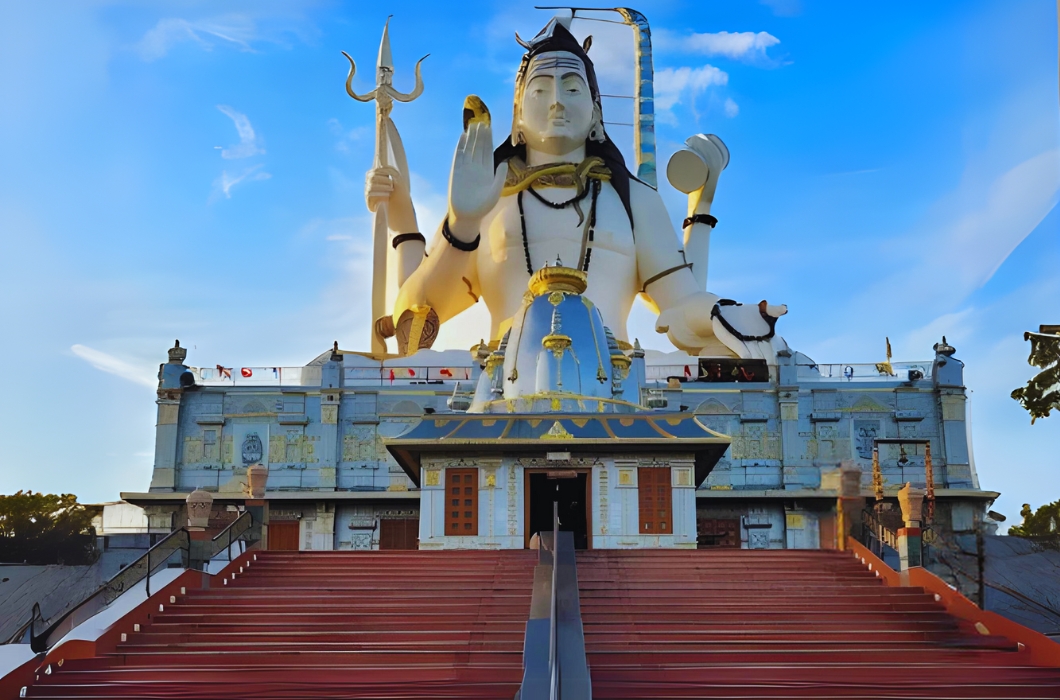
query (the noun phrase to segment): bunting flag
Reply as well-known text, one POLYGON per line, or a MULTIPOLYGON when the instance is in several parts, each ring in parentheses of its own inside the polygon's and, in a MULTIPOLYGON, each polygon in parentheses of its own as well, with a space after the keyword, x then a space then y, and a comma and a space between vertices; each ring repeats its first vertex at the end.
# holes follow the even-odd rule
POLYGON ((220 379, 231 379, 232 368, 227 368, 220 365, 216 365, 216 370, 220 379))
POLYGON ((687 378, 692 378, 692 373, 689 365, 685 365, 684 368, 684 376, 687 378))

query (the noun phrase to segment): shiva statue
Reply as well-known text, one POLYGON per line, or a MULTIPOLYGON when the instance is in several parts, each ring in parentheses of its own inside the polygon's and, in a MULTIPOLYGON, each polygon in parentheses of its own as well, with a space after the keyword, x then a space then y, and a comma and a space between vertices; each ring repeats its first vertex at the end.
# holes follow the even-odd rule
MULTIPOLYGON (((776 319, 787 311, 785 306, 737 304, 706 291, 706 243, 695 244, 695 236, 707 238, 716 221, 709 213, 720 171, 727 163, 728 153, 717 137, 694 137, 687 142, 710 167, 705 182, 690 194, 683 250, 659 192, 630 173, 620 151, 605 130, 596 72, 588 53, 592 37, 580 44, 560 19, 553 19, 532 41, 518 40, 526 51, 516 75, 512 132, 495 150, 488 110, 473 96, 465 104, 465 126, 454 155, 448 194, 448 214, 424 251, 421 235, 406 231, 394 237, 394 248, 402 271, 392 317, 382 319, 385 335, 397 335, 405 355, 430 345, 438 327, 482 299, 491 314, 491 340, 501 339, 524 304, 528 280, 540 269, 557 261, 586 274, 586 297, 596 305, 620 347, 630 347, 625 324, 638 293, 657 314, 656 331, 666 334, 676 347, 692 355, 763 358, 775 363, 776 350, 787 347, 773 332, 776 319)), ((391 186, 386 174, 372 171, 365 187, 369 199, 388 196, 392 221, 416 221, 408 188, 391 186)))

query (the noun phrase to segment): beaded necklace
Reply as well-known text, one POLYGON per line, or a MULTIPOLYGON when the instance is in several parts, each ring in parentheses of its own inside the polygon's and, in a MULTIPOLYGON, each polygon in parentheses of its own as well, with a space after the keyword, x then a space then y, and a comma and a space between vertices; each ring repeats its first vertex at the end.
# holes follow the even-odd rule
MULTIPOLYGON (((594 240, 597 209, 597 202, 601 186, 600 180, 591 180, 592 193, 589 216, 583 234, 580 270, 588 272, 592 249, 591 244, 594 240)), ((517 202, 520 218, 521 233, 525 259, 528 274, 533 275, 534 269, 530 254, 523 200, 523 190, 517 193, 517 202)), ((531 187, 527 188, 536 199, 554 210, 562 210, 573 204, 579 213, 579 224, 583 223, 581 213, 577 205, 589 192, 588 188, 581 193, 564 202, 552 202, 544 198, 531 187)))

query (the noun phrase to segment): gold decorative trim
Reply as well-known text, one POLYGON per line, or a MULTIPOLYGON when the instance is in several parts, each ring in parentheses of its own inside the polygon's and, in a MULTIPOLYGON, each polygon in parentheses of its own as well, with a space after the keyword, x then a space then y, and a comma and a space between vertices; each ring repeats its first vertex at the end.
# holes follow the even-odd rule
POLYGON ((547 293, 556 291, 583 294, 587 287, 587 273, 578 270, 557 265, 543 267, 533 274, 528 284, 529 291, 535 296, 540 296, 547 293))

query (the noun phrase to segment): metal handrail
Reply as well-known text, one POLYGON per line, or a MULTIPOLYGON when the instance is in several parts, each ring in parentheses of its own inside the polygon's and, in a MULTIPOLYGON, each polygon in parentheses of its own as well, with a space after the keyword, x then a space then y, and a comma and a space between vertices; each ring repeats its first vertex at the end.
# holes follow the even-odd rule
POLYGON ((211 541, 213 545, 209 558, 211 560, 224 549, 228 552, 228 561, 232 561, 231 552, 231 547, 234 541, 243 541, 243 536, 255 525, 251 511, 247 510, 243 512, 231 523, 223 530, 213 537, 211 541), (219 543, 223 538, 226 543, 223 548, 219 543))
MULTIPOLYGON (((47 641, 64 623, 70 622, 69 629, 108 606, 121 595, 141 581, 145 581, 146 598, 151 596, 151 575, 168 562, 177 551, 182 551, 181 562, 183 568, 188 569, 191 563, 191 539, 188 530, 183 527, 170 533, 151 547, 143 554, 70 609, 62 613, 54 620, 42 618, 39 603, 35 603, 30 619, 5 643, 24 643, 28 641, 35 652, 46 651, 47 641), (75 616, 80 620, 72 621, 75 616)), ((206 561, 210 560, 223 549, 227 549, 230 562, 232 543, 239 541, 244 541, 244 537, 255 525, 251 511, 245 511, 223 530, 211 539, 211 549, 206 561)))
POLYGON ((44 619, 39 610, 39 604, 35 605, 34 615, 30 622, 29 631, 31 648, 35 653, 47 650, 47 640, 62 626, 67 624, 70 629, 105 608, 123 593, 142 580, 146 580, 146 597, 150 597, 150 575, 167 562, 176 551, 183 550, 182 563, 186 569, 190 556, 190 538, 185 527, 172 532, 150 548, 142 555, 120 571, 80 602, 54 619, 44 619), (160 558, 160 553, 169 549, 165 556, 160 558), (38 620, 41 628, 38 633, 38 620))
POLYGON ((550 700, 559 700, 558 637, 557 597, 559 564, 558 559, 559 526, 558 513, 558 502, 553 501, 553 510, 552 565, 552 573, 550 615, 550 641, 549 664, 550 686, 550 700))

